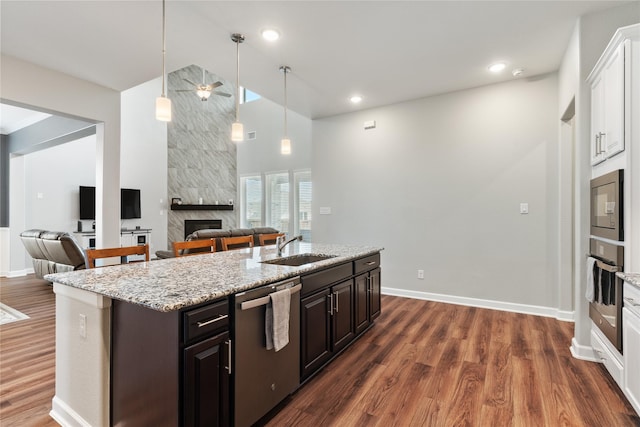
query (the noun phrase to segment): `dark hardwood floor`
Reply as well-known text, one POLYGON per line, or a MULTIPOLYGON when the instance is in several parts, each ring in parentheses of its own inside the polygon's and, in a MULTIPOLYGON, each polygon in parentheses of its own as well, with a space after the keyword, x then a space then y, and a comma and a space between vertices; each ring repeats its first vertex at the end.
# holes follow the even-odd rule
POLYGON ((51 409, 51 401, 55 392, 55 300, 52 285, 31 275, 12 279, 0 278, 0 301, 5 304, 29 316, 28 319, 0 326, 0 423, 1 427, 18 426, 58 426, 48 414, 51 409))
MULTIPOLYGON (((574 325, 548 318, 388 296, 383 296, 383 312, 372 329, 290 398, 286 405, 268 422, 268 426, 546 426, 580 426, 597 427, 640 426, 640 420, 602 365, 571 358, 569 347, 574 325)), ((54 293, 48 283, 29 276, 24 278, 0 279, 0 301, 31 316, 28 320, 0 326, 0 426, 57 426, 48 415, 54 393, 55 337, 54 293)))

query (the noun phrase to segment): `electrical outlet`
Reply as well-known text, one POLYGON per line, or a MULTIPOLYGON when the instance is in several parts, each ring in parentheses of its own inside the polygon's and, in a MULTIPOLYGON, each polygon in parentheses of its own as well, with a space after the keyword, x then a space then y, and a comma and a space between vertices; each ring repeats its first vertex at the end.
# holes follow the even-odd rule
POLYGON ((418 279, 424 279, 424 270, 420 270, 422 269, 418 270, 417 275, 418 279))
POLYGON ((86 338, 86 315, 82 314, 80 314, 79 317, 79 333, 82 338, 86 338))

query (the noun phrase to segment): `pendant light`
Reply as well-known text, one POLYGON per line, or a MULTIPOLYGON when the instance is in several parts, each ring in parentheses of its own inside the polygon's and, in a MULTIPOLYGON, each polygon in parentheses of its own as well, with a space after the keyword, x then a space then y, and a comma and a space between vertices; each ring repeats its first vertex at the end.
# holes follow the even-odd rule
POLYGON ((291 142, 288 136, 287 127, 288 127, 287 116, 287 73, 291 72, 291 68, 285 65, 280 67, 280 71, 284 73, 284 128, 283 137, 281 141, 281 155, 291 155, 291 142))
POLYGON ((237 91, 236 95, 235 118, 235 122, 232 124, 231 139, 234 142, 242 142, 244 139, 244 135, 243 124, 239 120, 239 102, 240 94, 239 71, 239 44, 243 42, 245 38, 244 35, 237 33, 233 33, 231 36, 231 40, 236 43, 236 47, 237 53, 236 57, 237 61, 236 89, 237 91))
POLYGON ((167 122, 171 121, 171 117, 172 113, 171 108, 171 100, 166 97, 165 88, 166 75, 165 66, 166 44, 166 23, 165 0, 162 0, 162 17, 163 21, 162 26, 162 93, 160 97, 156 98, 156 119, 158 120, 167 122))

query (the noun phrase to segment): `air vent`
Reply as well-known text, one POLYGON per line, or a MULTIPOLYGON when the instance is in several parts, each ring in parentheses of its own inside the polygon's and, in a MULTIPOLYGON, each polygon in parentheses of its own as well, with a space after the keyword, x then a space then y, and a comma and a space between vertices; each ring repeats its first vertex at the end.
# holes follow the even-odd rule
POLYGON ((250 140, 255 140, 256 138, 256 131, 252 131, 247 133, 247 139, 250 140))

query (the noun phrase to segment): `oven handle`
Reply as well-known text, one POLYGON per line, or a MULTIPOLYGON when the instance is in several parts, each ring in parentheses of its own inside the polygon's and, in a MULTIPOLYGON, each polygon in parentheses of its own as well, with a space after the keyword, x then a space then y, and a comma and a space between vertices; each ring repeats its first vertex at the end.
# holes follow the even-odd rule
POLYGON ((614 273, 620 271, 619 267, 615 266, 612 266, 603 262, 599 260, 596 260, 596 263, 597 267, 602 269, 606 271, 614 273))
MULTIPOLYGON (((270 302, 270 298, 267 294, 267 296, 262 297, 247 301, 241 303, 240 306, 241 310, 246 310, 264 305, 268 304, 270 302)), ((298 293, 303 285, 299 284, 290 288, 289 287, 291 294, 298 293)))

